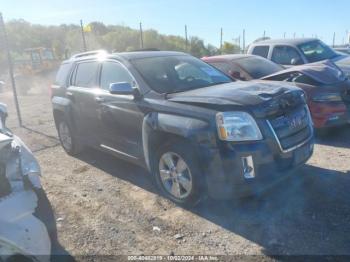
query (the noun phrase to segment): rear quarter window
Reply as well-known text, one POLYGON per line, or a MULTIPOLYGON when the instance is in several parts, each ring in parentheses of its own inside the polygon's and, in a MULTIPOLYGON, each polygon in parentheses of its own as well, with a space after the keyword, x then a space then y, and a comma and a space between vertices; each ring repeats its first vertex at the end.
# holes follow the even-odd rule
POLYGON ((269 46, 257 46, 253 48, 252 54, 260 56, 266 58, 268 57, 269 50, 269 46))
POLYGON ((68 63, 66 63, 61 65, 56 75, 56 78, 54 84, 59 86, 62 87, 67 87, 68 80, 68 76, 69 76, 71 70, 72 64, 68 63))

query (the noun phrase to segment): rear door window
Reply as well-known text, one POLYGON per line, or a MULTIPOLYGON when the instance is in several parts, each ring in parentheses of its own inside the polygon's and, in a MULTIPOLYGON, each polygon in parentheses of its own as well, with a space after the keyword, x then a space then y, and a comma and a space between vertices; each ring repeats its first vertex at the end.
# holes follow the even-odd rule
POLYGON ((269 46, 258 46, 254 47, 254 48, 252 52, 252 54, 260 56, 266 58, 268 57, 269 50, 269 46))
POLYGON ((70 72, 71 68, 72 65, 70 63, 66 63, 61 65, 57 73, 56 78, 54 84, 59 86, 62 87, 67 87, 68 80, 68 76, 70 72))
POLYGON ((96 86, 97 86, 97 78, 99 66, 99 63, 95 61, 90 61, 92 62, 83 62, 78 64, 75 72, 75 76, 73 80, 73 82, 74 86, 90 88, 96 86))

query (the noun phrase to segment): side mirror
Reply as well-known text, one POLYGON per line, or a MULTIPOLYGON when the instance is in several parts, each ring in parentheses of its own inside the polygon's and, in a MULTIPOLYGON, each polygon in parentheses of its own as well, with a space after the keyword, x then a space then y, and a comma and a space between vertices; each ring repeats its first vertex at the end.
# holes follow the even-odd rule
POLYGON ((3 129, 5 126, 6 119, 8 115, 8 113, 7 106, 5 104, 1 103, 0 104, 0 129, 3 129))
POLYGON ((128 95, 132 95, 134 92, 132 87, 130 83, 126 82, 119 82, 117 83, 111 83, 109 89, 109 90, 111 94, 128 95))
POLYGON ((292 58, 291 61, 291 65, 298 65, 302 64, 302 62, 300 58, 292 58))

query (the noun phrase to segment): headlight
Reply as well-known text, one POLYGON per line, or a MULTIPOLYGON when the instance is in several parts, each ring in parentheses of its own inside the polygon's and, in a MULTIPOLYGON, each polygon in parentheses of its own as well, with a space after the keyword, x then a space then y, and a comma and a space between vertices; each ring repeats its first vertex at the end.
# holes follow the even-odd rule
POLYGON ((253 141, 262 139, 262 135, 259 128, 251 115, 245 112, 221 112, 216 114, 216 118, 218 133, 220 139, 226 141, 253 141))
POLYGON ((312 98, 312 101, 317 102, 341 102, 342 100, 342 98, 340 94, 338 93, 322 93, 324 94, 320 94, 312 98))

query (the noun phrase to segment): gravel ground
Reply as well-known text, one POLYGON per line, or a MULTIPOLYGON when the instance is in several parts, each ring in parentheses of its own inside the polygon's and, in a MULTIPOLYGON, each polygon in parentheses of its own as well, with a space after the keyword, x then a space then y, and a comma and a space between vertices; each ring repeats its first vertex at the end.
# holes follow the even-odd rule
MULTIPOLYGON (((33 93, 20 98, 25 128, 18 128, 11 95, 7 93, 0 94, 0 102, 9 103, 10 113, 9 125, 17 135, 21 137, 34 152, 42 167, 44 188, 53 208, 57 223, 58 241, 64 250, 79 260, 79 255, 142 255, 157 254, 194 255, 198 254, 225 255, 263 255, 267 261, 274 255, 350 255, 350 127, 345 127, 334 130, 326 137, 318 138, 313 157, 297 174, 261 196, 244 200, 222 201, 206 200, 194 209, 183 209, 160 196, 153 184, 149 174, 138 167, 122 161, 100 152, 88 150, 78 158, 69 157, 58 144, 51 114, 51 106, 47 94, 38 94, 33 93)), ((54 252, 64 252, 58 249, 54 252)))

